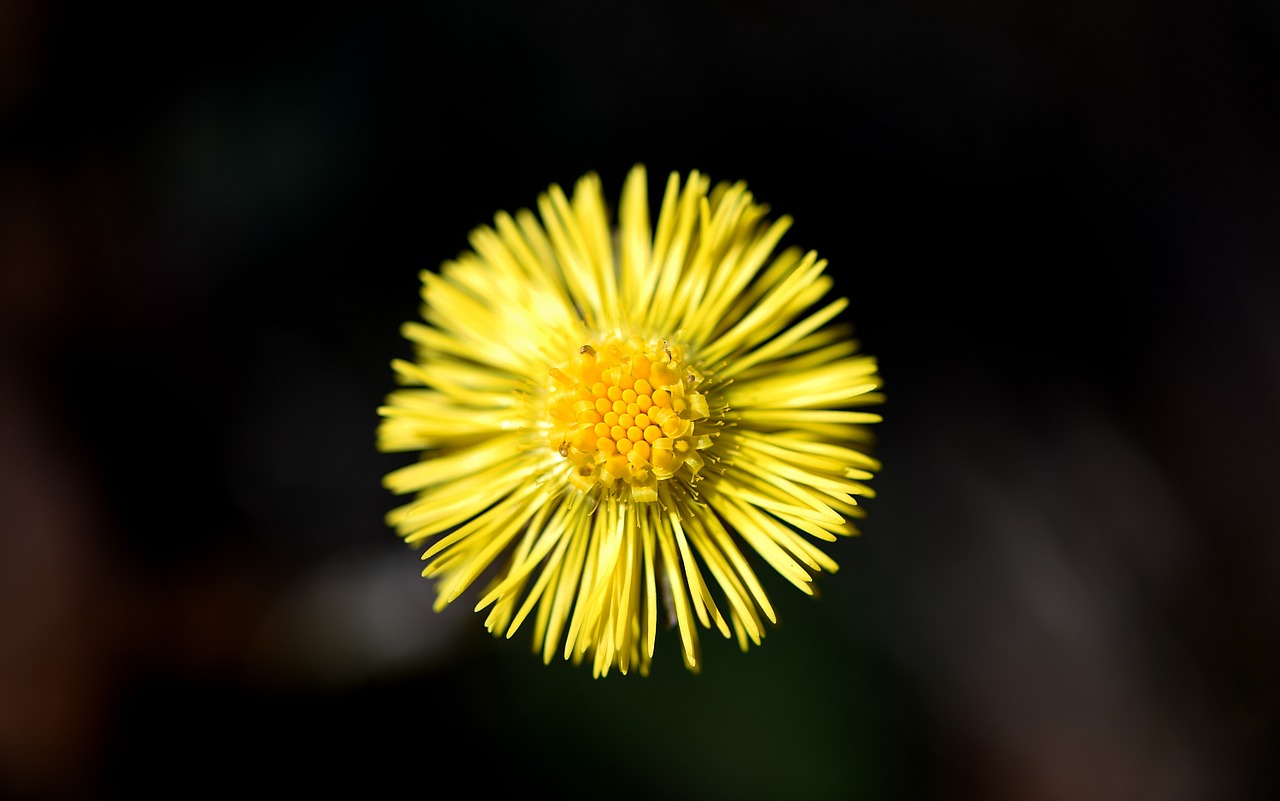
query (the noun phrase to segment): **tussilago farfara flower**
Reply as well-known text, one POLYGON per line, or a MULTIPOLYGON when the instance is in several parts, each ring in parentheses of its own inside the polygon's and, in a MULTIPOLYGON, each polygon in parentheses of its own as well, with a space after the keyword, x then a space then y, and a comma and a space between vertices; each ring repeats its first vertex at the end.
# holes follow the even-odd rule
POLYGON ((687 667, 699 668, 698 626, 735 638, 742 649, 759 642, 775 614, 755 570, 766 564, 807 594, 815 575, 838 567, 814 542, 857 533, 849 518, 862 516, 855 502, 878 463, 863 451, 878 415, 850 408, 881 402, 876 361, 859 353, 847 327, 833 322, 848 303, 842 298, 819 304, 833 284, 817 254, 792 248, 774 252, 791 219, 769 220, 742 183, 716 185, 699 173, 669 176, 655 225, 651 221, 645 170, 637 165, 625 179, 615 231, 597 176, 582 177, 570 198, 556 185, 538 198, 538 213, 497 214, 494 225, 472 231, 469 251, 422 276, 425 324, 407 323, 402 332, 416 347, 416 360, 392 362, 401 385, 380 409, 379 446, 383 451, 422 451, 422 460, 387 475, 387 488, 416 496, 387 519, 410 544, 426 544, 424 576, 437 580, 437 610, 454 601, 484 576, 475 610, 486 610, 489 631, 509 637, 527 621, 542 657, 590 661, 596 674, 649 670, 658 628, 675 624, 687 667))

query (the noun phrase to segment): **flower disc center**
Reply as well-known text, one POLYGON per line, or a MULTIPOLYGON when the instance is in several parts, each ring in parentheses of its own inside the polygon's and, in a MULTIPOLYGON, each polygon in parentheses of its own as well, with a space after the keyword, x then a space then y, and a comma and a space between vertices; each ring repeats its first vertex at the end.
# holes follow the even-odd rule
POLYGON ((698 450, 711 446, 710 434, 695 429, 710 415, 706 398, 699 390, 703 378, 685 362, 679 349, 662 340, 655 342, 612 339, 583 345, 570 361, 550 371, 553 392, 549 405, 549 444, 570 464, 570 482, 584 492, 600 485, 634 501, 649 502, 658 499, 658 482, 669 479, 684 467, 693 481, 704 464, 698 450))

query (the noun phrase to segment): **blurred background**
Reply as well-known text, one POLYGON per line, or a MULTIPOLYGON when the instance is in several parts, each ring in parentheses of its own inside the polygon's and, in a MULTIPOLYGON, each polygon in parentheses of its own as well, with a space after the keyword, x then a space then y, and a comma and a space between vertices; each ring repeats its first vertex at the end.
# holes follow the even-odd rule
POLYGON ((1280 536, 1280 10, 1263 0, 1020 2, 762 2, 334 3, 304 10, 238 1, 161 7, 6 0, 0 17, 0 796, 24 799, 325 790, 371 797, 553 793, 560 798, 1261 800, 1280 794, 1280 536), (634 162, 646 163, 655 190, 671 169, 748 182, 757 198, 797 220, 786 240, 828 257, 865 348, 880 358, 889 399, 875 452, 885 464, 862 536, 830 548, 842 571, 820 578, 817 601, 765 576, 781 620, 749 654, 707 635, 701 676, 683 670, 674 633, 660 639, 653 675, 592 679, 589 670, 534 657, 527 632, 496 642, 464 604, 437 615, 417 557, 382 522, 396 502, 379 481, 407 458, 374 452, 375 409, 392 386, 389 360, 411 353, 397 328, 418 313, 418 273, 464 250, 469 229, 595 169, 612 197, 634 162))

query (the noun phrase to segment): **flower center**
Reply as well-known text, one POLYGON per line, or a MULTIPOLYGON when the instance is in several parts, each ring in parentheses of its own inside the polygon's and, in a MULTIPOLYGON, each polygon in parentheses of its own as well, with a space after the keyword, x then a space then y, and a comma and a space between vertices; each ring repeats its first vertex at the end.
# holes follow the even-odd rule
POLYGON ((612 339, 582 346, 576 356, 567 363, 550 371, 553 392, 549 405, 549 445, 570 463, 570 482, 585 493, 600 484, 624 498, 629 489, 631 500, 645 502, 658 500, 658 482, 674 477, 683 467, 693 482, 704 463, 697 451, 711 446, 711 434, 697 429, 710 414, 706 397, 698 391, 704 378, 684 361, 682 351, 663 340, 647 343, 637 339, 625 340, 612 339))

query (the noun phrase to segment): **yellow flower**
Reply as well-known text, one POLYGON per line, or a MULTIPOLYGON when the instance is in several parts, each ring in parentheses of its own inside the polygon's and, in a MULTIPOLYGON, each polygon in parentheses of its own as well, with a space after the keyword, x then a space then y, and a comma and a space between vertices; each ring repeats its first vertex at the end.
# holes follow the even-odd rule
POLYGON ((814 574, 838 567, 813 541, 858 533, 848 518, 862 516, 854 496, 873 494, 863 483, 879 465, 864 452, 879 415, 849 408, 882 402, 877 365, 834 319, 847 307, 844 297, 817 306, 833 285, 824 260, 795 248, 774 252, 791 219, 770 222, 743 183, 712 185, 703 174, 670 175, 656 221, 651 227, 645 169, 636 165, 625 179, 615 231, 596 174, 579 179, 571 199, 555 184, 538 198, 539 217, 526 209, 471 232, 471 250, 422 275, 425 324, 406 323, 402 334, 415 345, 416 360, 391 363, 401 385, 379 410, 378 446, 384 451, 422 451, 422 460, 387 475, 387 488, 416 498, 388 515, 388 521, 409 544, 431 543, 423 555, 441 610, 485 575, 476 611, 488 609, 487 629, 508 638, 532 615, 534 649, 549 663, 557 652, 577 663, 590 659, 596 677, 616 668, 647 675, 659 627, 677 626, 686 667, 699 669, 698 625, 758 646, 775 613, 754 570, 763 562, 809 595, 814 574))

